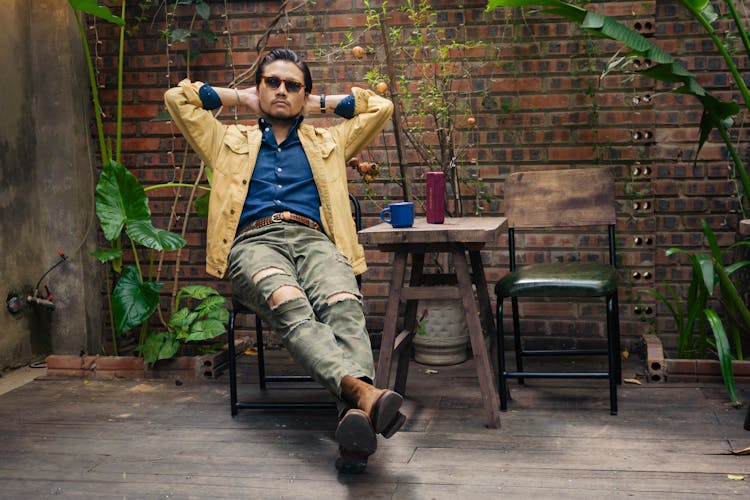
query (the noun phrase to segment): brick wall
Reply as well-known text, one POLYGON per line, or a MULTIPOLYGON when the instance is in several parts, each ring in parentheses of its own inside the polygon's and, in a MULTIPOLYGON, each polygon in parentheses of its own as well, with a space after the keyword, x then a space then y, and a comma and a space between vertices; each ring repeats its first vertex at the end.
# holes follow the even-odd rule
MULTIPOLYGON (((622 335, 626 344, 656 325, 668 345, 674 345, 673 326, 667 312, 642 290, 661 288, 663 279, 683 286, 690 269, 663 255, 670 246, 697 248, 703 243, 699 220, 706 216, 724 243, 732 240, 738 219, 733 184, 728 180, 726 153, 717 137, 705 146, 697 163, 694 159, 700 110, 693 98, 665 93, 666 87, 646 79, 612 75, 598 81, 605 62, 618 49, 612 42, 592 41, 563 19, 499 9, 486 15, 484 1, 461 2, 433 1, 440 25, 450 30, 462 28, 487 44, 475 56, 485 60, 466 82, 466 89, 480 89, 470 106, 478 128, 464 133, 477 145, 472 148, 469 168, 480 176, 490 202, 481 202, 482 214, 503 214, 502 183, 508 173, 521 170, 598 166, 612 168, 617 178, 619 251, 623 269, 621 304, 622 335)), ((198 159, 186 149, 178 131, 163 119, 162 93, 185 76, 223 86, 242 76, 257 58, 256 47, 267 33, 267 48, 288 47, 300 53, 311 67, 316 92, 342 93, 351 85, 366 86, 365 75, 371 64, 338 50, 349 34, 362 35, 366 18, 361 2, 350 0, 317 1, 315 5, 289 1, 287 15, 278 17, 280 1, 212 2, 208 22, 197 19, 195 27, 206 26, 218 36, 216 43, 192 39, 190 44, 201 53, 188 62, 186 55, 187 42, 167 44, 160 33, 166 29, 188 28, 195 9, 191 5, 141 11, 135 2, 128 2, 130 27, 138 27, 126 39, 123 162, 147 185, 182 177, 190 182, 198 170, 198 159)), ((722 65, 697 24, 689 21, 675 2, 609 1, 595 4, 596 10, 617 17, 675 55, 709 87, 729 96, 733 93, 722 65)), ((352 171, 351 190, 362 200, 365 226, 375 224, 384 198, 400 198, 400 188, 388 178, 398 174, 392 136, 386 135, 362 155, 386 166, 378 179, 366 187, 352 171)), ((379 330, 388 290, 389 264, 387 257, 368 248, 369 270, 362 283, 373 331, 379 330)), ((98 22, 96 50, 107 119, 113 118, 117 33, 110 26, 98 22)), ((180 270, 184 281, 208 283, 228 294, 228 284, 211 279, 203 271, 204 220, 192 217, 187 248, 182 252, 180 270)), ((580 303, 569 307, 529 304, 524 308, 551 344, 558 341, 556 329, 569 314, 590 317, 591 307, 580 303)), ((575 258, 585 251, 564 235, 551 235, 537 248, 529 248, 528 259, 542 253, 560 259, 575 258)), ((490 285, 506 272, 505 239, 483 251, 490 285)), ((173 192, 151 193, 153 212, 166 221, 173 192)), ((603 338, 604 324, 592 320, 593 338, 603 338)), ((377 40, 370 32, 362 40, 362 46, 377 40)), ((469 213, 477 207, 470 195, 466 201, 469 213)), ((234 120, 232 110, 224 110, 223 119, 234 120)), ((334 119, 313 118, 322 126, 334 119)), ((251 73, 244 84, 254 81, 251 73)))

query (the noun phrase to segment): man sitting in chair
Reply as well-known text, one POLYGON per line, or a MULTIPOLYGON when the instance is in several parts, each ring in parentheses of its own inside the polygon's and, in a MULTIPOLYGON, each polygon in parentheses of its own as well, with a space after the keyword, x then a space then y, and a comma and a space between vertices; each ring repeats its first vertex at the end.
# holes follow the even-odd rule
POLYGON ((373 387, 374 363, 362 303, 355 275, 365 271, 364 251, 358 240, 348 198, 346 162, 369 144, 384 127, 394 108, 390 101, 370 91, 354 87, 349 95, 311 95, 312 77, 306 64, 291 50, 279 49, 269 52, 257 69, 255 87, 241 90, 215 87, 185 79, 165 93, 165 102, 175 124, 199 156, 213 171, 207 230, 207 273, 220 278, 228 275, 241 302, 255 312, 280 335, 294 360, 338 399, 339 421, 336 433, 340 454, 335 467, 343 473, 361 473, 377 446, 376 433, 389 438, 405 423, 405 416, 399 411, 403 398, 395 392, 373 387), (255 125, 222 125, 210 111, 220 106, 245 106, 260 117, 255 125), (334 112, 346 120, 326 129, 303 123, 304 112, 334 112))

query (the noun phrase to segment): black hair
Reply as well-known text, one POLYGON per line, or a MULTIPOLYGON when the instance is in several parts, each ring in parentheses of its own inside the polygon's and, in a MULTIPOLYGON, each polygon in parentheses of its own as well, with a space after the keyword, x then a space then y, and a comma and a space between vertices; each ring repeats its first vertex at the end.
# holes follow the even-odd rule
POLYGON ((296 65, 303 73, 304 79, 305 92, 308 93, 312 91, 312 79, 310 71, 306 63, 294 52, 288 49, 274 49, 268 54, 267 54, 258 67, 256 74, 256 86, 260 85, 264 71, 265 66, 270 63, 279 60, 289 61, 296 65))

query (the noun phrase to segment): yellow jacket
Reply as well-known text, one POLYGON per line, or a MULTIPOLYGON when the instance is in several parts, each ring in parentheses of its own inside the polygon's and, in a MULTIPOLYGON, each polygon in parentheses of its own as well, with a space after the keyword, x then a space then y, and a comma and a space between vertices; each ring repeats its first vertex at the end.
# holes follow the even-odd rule
MULTIPOLYGON (((208 219, 206 255, 206 272, 222 279, 226 271, 228 254, 237 231, 239 220, 260 147, 262 134, 257 125, 249 126, 238 124, 226 125, 217 120, 210 111, 203 109, 197 92, 202 83, 185 80, 165 93, 165 102, 173 121, 195 151, 213 172, 208 219)), ((363 247, 359 244, 348 196, 346 161, 356 155, 374 139, 391 116, 393 105, 390 101, 368 90, 354 87, 355 107, 354 117, 329 128, 320 128, 304 123, 300 125, 298 135, 309 162, 321 201, 320 213, 325 233, 348 259, 356 275, 363 273, 366 269, 363 247)))

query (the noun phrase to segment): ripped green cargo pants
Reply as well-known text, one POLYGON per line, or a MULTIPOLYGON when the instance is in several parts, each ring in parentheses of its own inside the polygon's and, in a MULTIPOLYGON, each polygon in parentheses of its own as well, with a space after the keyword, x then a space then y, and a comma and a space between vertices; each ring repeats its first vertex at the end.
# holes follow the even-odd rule
POLYGON ((255 312, 278 333, 293 358, 312 378, 320 383, 339 399, 339 409, 345 409, 340 397, 340 381, 346 375, 374 380, 374 364, 369 335, 366 328, 362 299, 352 268, 347 259, 322 232, 292 222, 282 222, 241 233, 234 242, 229 257, 228 275, 231 280, 234 294, 246 306, 255 312), (292 286, 304 292, 303 296, 289 299, 270 308, 269 299, 274 292, 283 286, 292 286), (262 271, 261 278, 254 281, 253 276, 262 271), (350 294, 350 298, 341 298, 342 292, 350 294))

